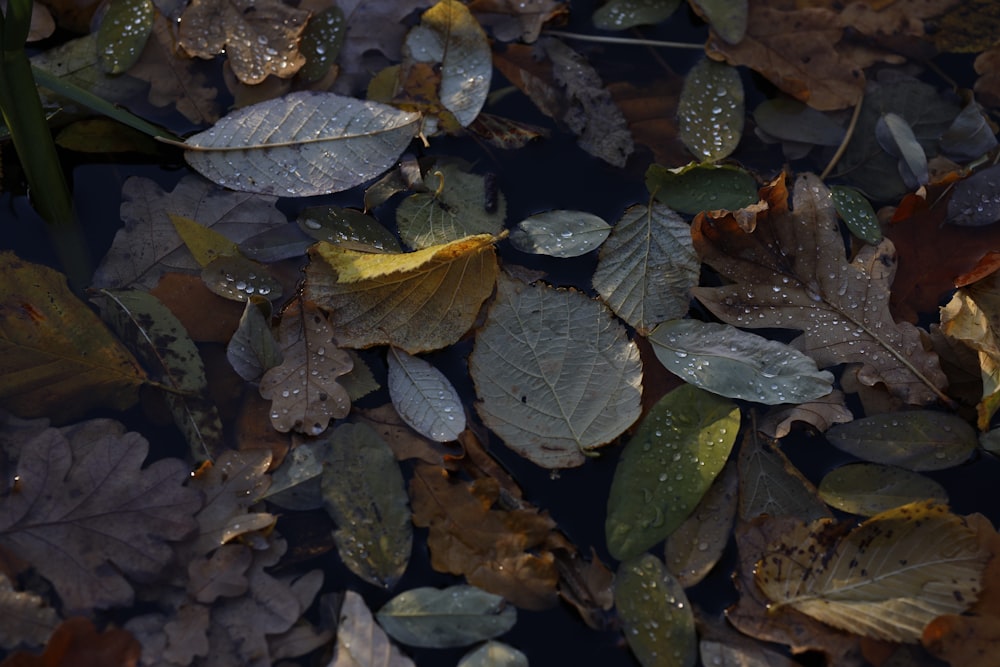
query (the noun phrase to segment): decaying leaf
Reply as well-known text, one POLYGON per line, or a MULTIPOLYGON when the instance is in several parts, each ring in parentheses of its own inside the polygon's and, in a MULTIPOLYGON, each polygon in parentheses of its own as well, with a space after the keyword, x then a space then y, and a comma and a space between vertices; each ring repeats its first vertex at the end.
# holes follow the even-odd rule
POLYGON ((42 596, 28 591, 15 590, 9 578, 0 572, 0 616, 4 621, 0 628, 0 647, 8 650, 23 646, 33 647, 45 644, 59 623, 60 617, 53 608, 47 605, 42 596))
POLYGON ((850 422, 853 418, 852 412, 846 407, 844 392, 836 389, 827 395, 798 405, 777 406, 764 415, 758 424, 759 430, 770 438, 781 439, 790 433, 794 422, 801 422, 809 425, 822 433, 835 424, 850 422))
POLYGON ((787 209, 783 187, 779 180, 763 193, 772 206, 766 216, 758 214, 754 233, 745 232, 731 216, 712 218, 701 214, 691 228, 695 247, 702 259, 736 284, 722 287, 696 287, 692 293, 717 316, 734 326, 795 328, 804 331, 796 345, 814 359, 820 368, 846 362, 858 362, 864 365, 858 377, 868 386, 883 382, 894 395, 916 405, 943 398, 941 390, 947 381, 934 354, 916 326, 894 322, 888 309, 889 293, 895 266, 893 246, 886 238, 878 247, 864 246, 851 263, 847 263, 829 192, 815 176, 803 175, 795 182, 794 213, 787 209))
POLYGON ((938 615, 962 612, 975 602, 988 553, 980 546, 974 530, 963 519, 930 502, 908 504, 873 517, 842 537, 836 536, 837 527, 823 521, 796 529, 767 551, 755 574, 757 583, 773 602, 772 608, 790 606, 818 620, 853 633, 898 642, 919 642, 924 627, 938 615))
POLYGON ((434 648, 444 648, 467 645, 503 634, 516 623, 516 609, 499 597, 472 586, 459 585, 443 589, 424 587, 411 589, 396 596, 382 607, 376 614, 379 623, 391 637, 407 645, 434 648))
POLYGON ((738 458, 739 482, 739 517, 747 522, 763 515, 783 517, 791 516, 809 520, 831 517, 830 511, 820 499, 815 488, 777 447, 760 441, 756 433, 750 432, 743 437, 738 458))
POLYGON ((281 364, 270 369, 262 377, 259 389, 261 396, 272 401, 271 420, 275 428, 283 433, 293 430, 317 436, 326 429, 331 419, 341 419, 349 413, 351 402, 348 393, 338 382, 337 378, 351 371, 354 365, 351 357, 337 346, 333 328, 325 315, 311 303, 296 299, 284 312, 278 331, 282 360, 281 364))
POLYGON ((138 641, 125 629, 110 627, 99 633, 90 619, 78 616, 66 620, 56 628, 43 654, 39 656, 24 651, 20 651, 9 656, 3 662, 4 666, 17 667, 52 667, 72 664, 78 667, 132 667, 139 662, 141 647, 138 641))
POLYGON ((988 429, 992 417, 1000 407, 1000 274, 994 273, 984 279, 957 291, 941 311, 941 331, 950 338, 960 341, 978 353, 980 375, 982 383, 982 396, 977 408, 977 426, 982 430, 988 429))
POLYGON ((391 642, 385 633, 376 623, 370 611, 358 593, 348 590, 341 605, 339 620, 337 624, 337 640, 334 657, 327 667, 367 667, 371 666, 390 667, 415 667, 414 663, 391 642))

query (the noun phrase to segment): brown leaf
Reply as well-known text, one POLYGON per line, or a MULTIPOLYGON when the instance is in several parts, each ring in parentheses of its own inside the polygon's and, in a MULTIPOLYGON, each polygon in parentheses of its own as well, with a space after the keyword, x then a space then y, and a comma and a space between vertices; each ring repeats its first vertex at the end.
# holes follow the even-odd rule
POLYGON ((844 392, 835 389, 828 395, 807 403, 773 407, 759 422, 759 430, 771 438, 780 439, 790 434, 793 422, 806 423, 822 433, 836 423, 846 423, 853 420, 853 413, 846 407, 844 392))
POLYGON ((995 46, 982 52, 976 59, 974 63, 975 70, 979 77, 974 85, 974 89, 978 100, 987 106, 1000 107, 1000 46, 995 46))
POLYGON ((941 399, 947 402, 941 390, 947 382, 935 354, 929 350, 922 331, 909 323, 895 323, 889 311, 889 290, 896 264, 892 241, 885 240, 877 247, 865 246, 849 264, 845 259, 842 239, 829 192, 815 175, 805 174, 795 182, 794 213, 772 206, 768 216, 758 216, 755 232, 744 233, 733 216, 710 219, 701 213, 692 224, 693 243, 703 260, 736 284, 720 287, 696 287, 691 292, 717 316, 731 325, 750 328, 773 327, 799 329, 804 333, 795 343, 822 368, 848 362, 862 363, 860 378, 867 385, 885 384, 893 394, 912 404, 922 404, 941 399))
POLYGON ((43 654, 39 656, 20 651, 10 656, 0 664, 0 667, 134 667, 138 664, 141 651, 140 643, 126 630, 111 628, 99 633, 88 618, 76 617, 66 620, 58 627, 50 639, 43 654))
POLYGON ((249 84, 261 83, 270 73, 282 78, 292 77, 305 63, 305 58, 298 52, 298 39, 305 27, 309 13, 284 4, 278 0, 192 0, 181 17, 179 32, 179 45, 192 56, 210 59, 221 53, 227 54, 229 63, 240 80, 249 84))
POLYGON ((443 465, 447 457, 459 453, 445 443, 434 442, 418 434, 405 423, 390 402, 376 408, 357 410, 355 421, 366 423, 374 429, 391 447, 397 460, 418 459, 425 462, 437 465, 443 465))
POLYGON ((677 106, 683 79, 675 76, 668 79, 660 79, 641 87, 628 82, 611 82, 607 87, 614 101, 624 115, 636 144, 643 146, 650 150, 656 163, 668 167, 679 167, 690 162, 690 155, 678 137, 678 125, 676 120, 677 106))
POLYGON ((585 560, 579 553, 567 554, 561 551, 556 554, 560 576, 559 593, 561 598, 575 607, 587 625, 596 630, 605 630, 609 624, 607 614, 614 605, 614 574, 600 561, 592 547, 589 561, 585 560))
POLYGON ((61 620, 55 610, 46 603, 42 596, 30 591, 19 591, 14 589, 9 578, 0 572, 0 618, 4 619, 0 626, 0 647, 7 649, 30 646, 40 646, 45 644, 61 620))
POLYGON ((220 297, 209 290, 198 275, 169 272, 163 275, 157 285, 149 291, 168 308, 178 318, 194 342, 207 342, 228 343, 238 326, 240 318, 244 309, 241 303, 220 297), (206 317, 205 313, 212 313, 212 317, 206 317))

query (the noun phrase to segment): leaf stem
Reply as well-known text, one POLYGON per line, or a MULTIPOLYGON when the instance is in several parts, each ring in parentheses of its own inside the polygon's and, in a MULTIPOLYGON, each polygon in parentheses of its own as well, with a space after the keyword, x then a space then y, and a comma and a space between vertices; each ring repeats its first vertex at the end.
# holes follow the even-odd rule
POLYGON ((851 119, 844 136, 837 150, 820 175, 820 180, 825 180, 829 174, 844 154, 856 128, 863 104, 864 98, 863 93, 861 98, 857 103, 854 109, 851 119))
POLYGON ((698 44, 646 39, 581 34, 555 30, 546 30, 542 34, 576 40, 602 43, 673 48, 700 50, 704 50, 704 45, 698 44))

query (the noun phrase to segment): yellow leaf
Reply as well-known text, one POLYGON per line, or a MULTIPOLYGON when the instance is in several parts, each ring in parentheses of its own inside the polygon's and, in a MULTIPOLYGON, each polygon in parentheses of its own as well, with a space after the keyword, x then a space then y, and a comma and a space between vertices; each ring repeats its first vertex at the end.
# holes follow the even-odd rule
POLYGON ((975 530, 962 518, 929 501, 908 504, 874 516, 838 540, 840 529, 823 519, 785 535, 777 545, 772 545, 754 573, 757 583, 773 604, 768 607, 771 612, 788 605, 822 622, 858 635, 899 642, 919 642, 925 625, 942 614, 960 614, 975 602, 989 553, 980 545, 975 530))
POLYGON ((204 267, 219 257, 240 255, 237 244, 220 233, 184 216, 168 214, 172 224, 199 265, 204 267))
POLYGON ((311 262, 306 272, 306 297, 332 312, 332 319, 339 344, 347 347, 362 348, 389 343, 412 354, 441 348, 456 342, 473 324, 483 302, 492 292, 498 271, 492 235, 482 234, 427 248, 412 253, 386 254, 363 253, 324 242, 317 243, 310 251, 311 262))
POLYGON ((982 399, 977 407, 978 415, 977 425, 982 430, 987 430, 992 417, 1000 406, 1000 275, 994 273, 986 278, 956 292, 949 303, 941 309, 941 329, 948 337, 963 342, 978 353, 983 387, 982 399))
POLYGON ((0 253, 0 406, 24 417, 49 416, 61 422, 69 420, 99 406, 107 406, 119 409, 127 408, 137 400, 137 389, 146 379, 146 374, 127 350, 109 331, 92 310, 70 292, 63 275, 50 268, 21 261, 12 253, 0 253))

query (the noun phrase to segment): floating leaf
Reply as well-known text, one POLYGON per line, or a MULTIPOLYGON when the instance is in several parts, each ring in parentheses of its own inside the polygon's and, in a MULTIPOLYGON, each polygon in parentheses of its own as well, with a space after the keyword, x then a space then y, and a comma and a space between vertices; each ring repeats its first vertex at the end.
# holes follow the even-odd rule
POLYGON ((782 96, 772 99, 766 100, 755 108, 753 115, 758 129, 763 131, 770 137, 784 141, 823 146, 837 146, 843 141, 845 129, 828 115, 792 98, 782 96))
POLYGON ((47 267, 24 262, 10 252, 0 253, 0 404, 23 417, 58 414, 64 419, 71 419, 99 405, 123 410, 136 402, 138 387, 146 380, 146 374, 135 359, 85 304, 70 292, 63 275, 47 267))
POLYGON ((657 558, 648 553, 621 565, 616 575, 615 590, 615 602, 630 649, 643 667, 694 667, 697 661, 697 641, 692 610, 682 587, 657 558))
POLYGON ((748 20, 748 0, 692 0, 692 5, 706 20, 711 26, 714 32, 730 44, 739 44, 743 39, 746 32, 748 20))
POLYGON ((401 248, 397 239, 392 233, 372 217, 352 209, 333 206, 305 208, 298 216, 297 223, 301 230, 316 240, 325 241, 349 249, 365 252, 400 252, 401 248))
POLYGON ((238 247, 239 253, 255 261, 271 263, 291 258, 297 258, 303 256, 315 241, 293 225, 283 225, 283 226, 257 234, 240 243, 238 247))
POLYGON ((886 113, 879 118, 875 126, 875 135, 881 147, 889 154, 899 159, 897 167, 903 181, 909 188, 914 189, 927 183, 929 179, 927 157, 923 149, 906 120, 897 114, 893 113, 886 113))
POLYGON ((857 190, 843 186, 834 186, 831 190, 831 196, 838 214, 854 236, 872 245, 880 243, 883 237, 877 218, 870 202, 857 190))
POLYGON ((657 357, 666 368, 693 385, 723 396, 768 404, 799 403, 819 398, 832 392, 833 374, 826 371, 819 371, 812 359, 786 344, 742 331, 728 325, 690 320, 673 320, 659 325, 649 337, 657 357))
POLYGON ((270 328, 270 303, 258 296, 254 299, 248 300, 238 328, 227 345, 226 352, 227 360, 239 376, 248 381, 258 381, 265 371, 281 363, 282 355, 270 328))
POLYGON ((389 640, 385 633, 376 623, 362 597, 354 591, 347 590, 341 607, 337 628, 337 640, 333 659, 328 667, 415 667, 414 663, 393 644, 389 640))
POLYGON ((279 299, 282 294, 281 284, 269 274, 268 269, 262 264, 240 256, 219 257, 205 266, 202 272, 202 279, 210 290, 217 295, 236 301, 247 302, 255 295, 274 300, 279 299))
POLYGON ((680 4, 680 0, 611 0, 596 10, 592 16, 592 21, 595 27, 602 30, 624 30, 639 25, 651 25, 659 23, 670 17, 676 10, 680 4))
POLYGON ((493 236, 479 235, 410 253, 394 254, 359 253, 320 242, 310 252, 311 261, 307 271, 306 296, 331 311, 338 340, 343 346, 358 347, 392 344, 412 354, 438 349, 454 343, 473 325, 483 302, 492 293, 497 273, 493 236))
POLYGON ((180 237, 199 266, 204 267, 216 259, 226 256, 235 256, 239 254, 238 245, 224 235, 189 218, 171 213, 168 217, 180 237))
POLYGON ((739 479, 736 466, 730 463, 715 479, 692 513, 666 540, 665 561, 667 568, 683 587, 687 588, 700 582, 720 560, 729 540, 738 503, 738 487, 739 479))
POLYGON ((510 235, 510 243, 524 253, 541 254, 564 258, 580 256, 597 248, 607 239, 612 229, 601 217, 583 211, 555 210, 533 215, 519 222, 510 235))
POLYGON ((603 247, 592 279, 594 288, 617 315, 643 334, 665 320, 682 317, 688 312, 690 300, 689 290, 697 284, 701 266, 691 243, 689 224, 664 205, 655 202, 650 204, 630 207, 615 225, 603 247))
POLYGON ((262 377, 259 389, 261 397, 272 400, 270 418, 275 429, 282 432, 293 430, 317 436, 326 429, 330 420, 343 418, 349 413, 351 402, 346 390, 338 383, 337 378, 351 371, 353 362, 346 352, 338 347, 330 324, 325 315, 311 304, 296 299, 284 312, 279 328, 278 337, 283 359, 281 364, 270 369, 262 377))
POLYGON ((479 334, 468 363, 478 396, 477 410, 484 421, 513 450, 543 467, 555 468, 580 466, 593 451, 621 434, 639 416, 642 373, 638 350, 605 306, 574 291, 558 290, 542 285, 530 286, 504 278, 498 284, 498 295, 479 334))
POLYGON ((989 124, 985 113, 981 105, 973 100, 963 108, 946 132, 941 136, 940 143, 941 150, 951 158, 960 161, 972 161, 993 150, 998 144, 997 138, 989 124))
POLYGON ((486 198, 485 177, 465 172, 453 165, 443 165, 425 175, 424 183, 431 192, 416 192, 402 201, 396 212, 397 224, 401 239, 410 247, 420 249, 453 241, 477 234, 498 234, 502 230, 506 214, 506 201, 501 192, 497 194, 495 208, 491 211, 485 206, 486 198))
POLYGON ((928 477, 903 468, 869 463, 855 463, 839 467, 826 474, 820 483, 818 491, 822 499, 830 505, 842 511, 865 516, 872 516, 909 503, 925 500, 944 504, 948 503, 948 494, 941 485, 928 477))
POLYGON ((285 509, 304 511, 323 507, 323 499, 321 481, 324 453, 331 447, 328 438, 315 441, 303 443, 291 449, 279 468, 271 474, 271 483, 262 498, 285 509))
POLYGON ((299 72, 299 77, 308 82, 314 82, 323 79, 335 64, 343 43, 346 31, 346 20, 343 12, 338 6, 331 6, 311 16, 300 41, 299 50, 307 61, 299 72))
POLYGON ((776 446, 760 442, 756 433, 750 432, 745 435, 738 455, 739 487, 739 517, 746 522, 763 515, 782 517, 793 516, 808 521, 832 516, 829 510, 819 498, 815 488, 776 446))
POLYGON ((461 400, 451 383, 442 373, 429 363, 391 346, 388 353, 388 388, 393 405, 402 418, 415 430, 422 435, 438 442, 455 441, 465 428, 465 415, 461 400))
POLYGON ((772 609, 789 606, 827 624, 863 636, 899 642, 919 642, 924 626, 939 615, 964 612, 975 600, 980 590, 980 580, 988 555, 979 544, 975 533, 962 518, 948 513, 944 507, 928 502, 905 505, 870 518, 841 539, 832 540, 825 520, 788 535, 781 544, 774 545, 756 571, 756 582, 773 602, 772 609))
POLYGON ((867 461, 893 465, 916 471, 938 470, 952 467, 967 461, 978 444, 977 433, 966 421, 955 415, 931 410, 921 410, 877 415, 834 426, 825 434, 830 443, 842 450, 867 461))
POLYGON ((1000 274, 995 273, 973 284, 958 290, 940 312, 941 330, 949 339, 963 344, 978 353, 978 372, 981 382, 981 399, 977 407, 977 426, 982 430, 987 430, 993 416, 1000 407, 1000 318, 1000 274))
POLYGON ((688 73, 677 105, 681 139, 690 152, 702 161, 714 162, 725 158, 735 150, 742 136, 744 117, 744 94, 742 82, 736 68, 703 57, 688 73))
POLYGON ((120 74, 129 70, 139 58, 153 27, 155 8, 152 0, 114 0, 108 6, 97 32, 97 44, 99 60, 104 71, 110 74, 120 74))
POLYGON ((4 624, 0 628, 0 646, 9 650, 19 646, 43 646, 60 622, 60 618, 56 611, 48 605, 42 596, 28 591, 15 591, 7 574, 0 574, 0 614, 4 619, 4 624))
POLYGON ((185 158, 190 166, 210 180, 229 189, 260 194, 302 197, 341 191, 359 185, 386 170, 398 158, 418 130, 420 116, 377 103, 344 97, 331 93, 297 92, 237 110, 221 119, 210 129, 189 137, 185 143, 185 158))
POLYGON ((398 595, 383 606, 376 615, 379 623, 391 637, 407 645, 432 648, 445 648, 463 646, 498 636, 509 630, 516 623, 516 610, 500 597, 468 585, 458 585, 443 589, 425 587, 412 589, 398 595))
POLYGON ((785 437, 791 432, 792 426, 795 421, 806 423, 820 432, 826 432, 833 424, 853 421, 853 413, 846 407, 844 392, 836 389, 829 394, 816 400, 796 405, 779 406, 769 411, 758 423, 758 430, 771 438, 778 439, 785 437))
POLYGON ((646 173, 646 186, 650 193, 659 201, 676 211, 689 214, 696 214, 703 211, 723 209, 735 211, 756 203, 758 199, 756 180, 744 170, 726 165, 702 165, 692 164, 676 169, 668 169, 659 165, 651 165, 646 173))
POLYGON ((458 667, 528 667, 529 663, 525 654, 507 644, 498 641, 490 640, 462 657, 458 663, 458 667))
POLYGON ((620 561, 632 558, 668 536, 691 514, 725 464, 739 429, 739 408, 730 402, 690 385, 682 385, 665 396, 650 410, 622 452, 609 495, 605 532, 609 553, 620 561))
POLYGON ((403 477, 391 449, 371 427, 363 424, 342 424, 331 433, 329 447, 325 456, 326 472, 321 479, 324 506, 339 528, 333 532, 340 557, 349 569, 367 582, 386 588, 392 588, 405 571, 412 547, 412 527, 403 477))
POLYGON ((962 226, 979 226, 988 225, 1000 220, 1000 165, 996 165, 981 170, 958 182, 955 186, 947 207, 948 214, 947 221, 951 224, 962 226))

